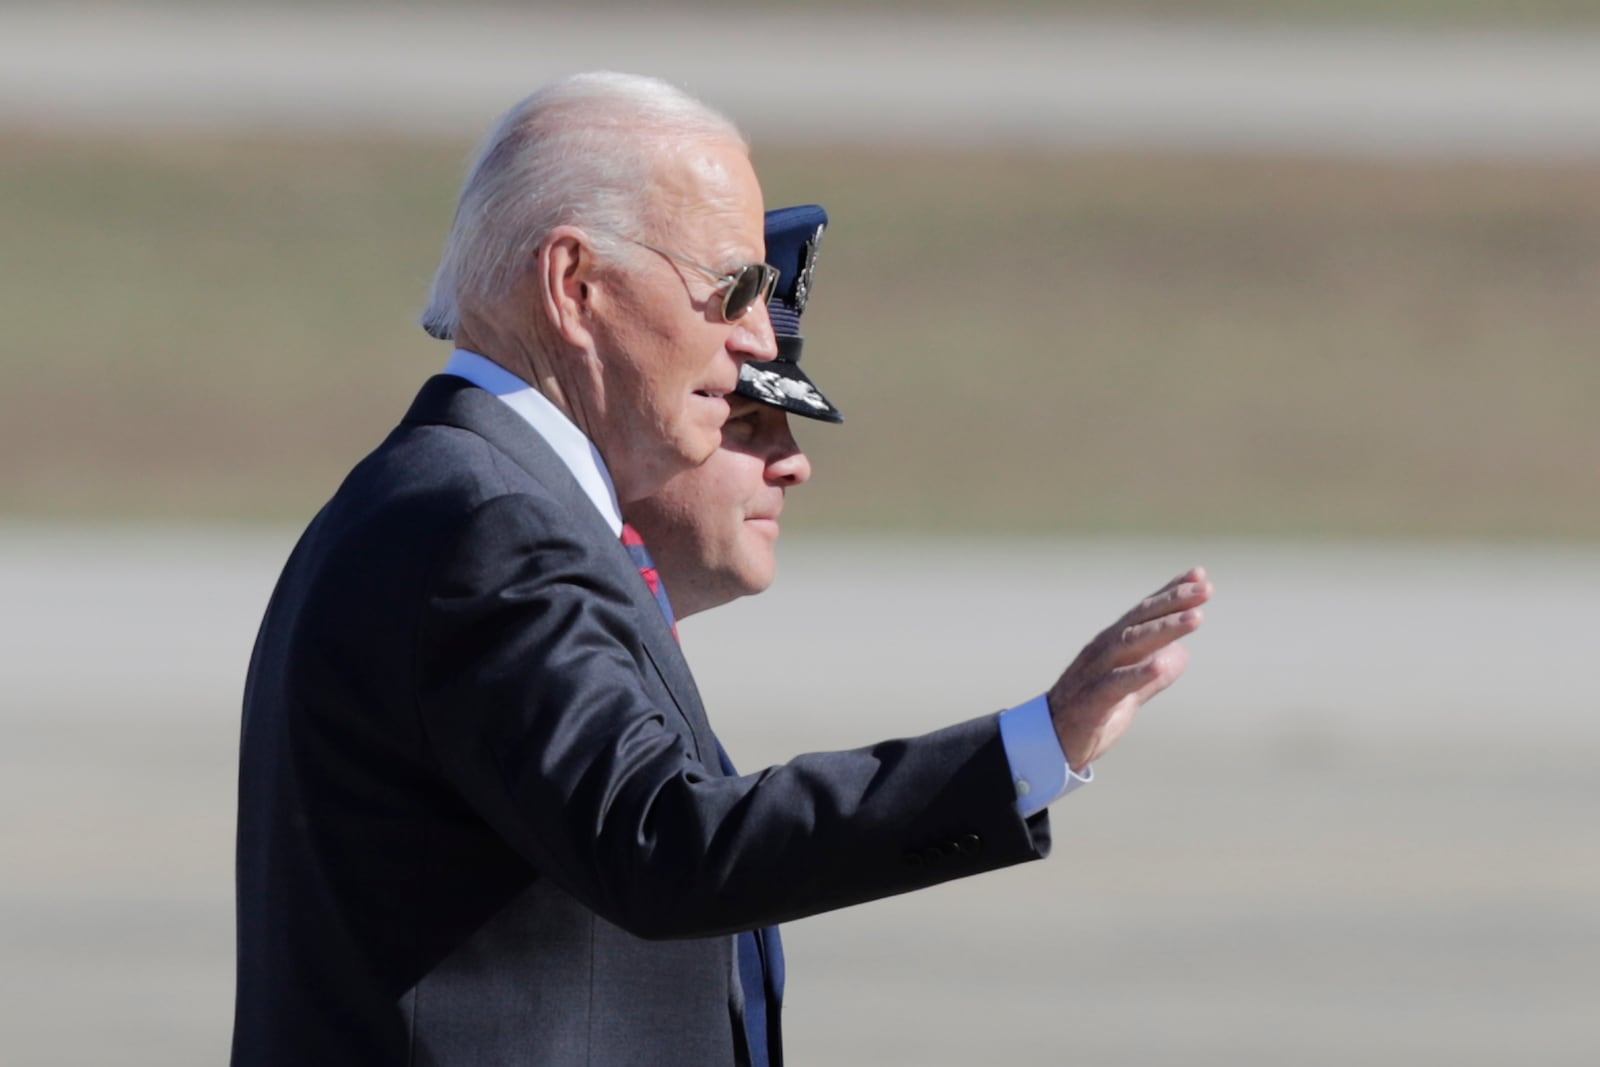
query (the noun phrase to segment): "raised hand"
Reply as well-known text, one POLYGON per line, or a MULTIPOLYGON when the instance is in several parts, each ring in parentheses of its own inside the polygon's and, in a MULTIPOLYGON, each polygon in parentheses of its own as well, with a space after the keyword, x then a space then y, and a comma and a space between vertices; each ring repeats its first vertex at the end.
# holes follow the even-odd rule
POLYGON ((1187 651, 1176 641, 1199 628, 1203 620, 1203 606, 1210 598, 1214 589, 1201 566, 1178 576, 1144 600, 1088 643, 1047 694, 1048 705, 1061 746, 1073 771, 1080 771, 1109 749, 1128 728, 1138 708, 1177 680, 1187 665, 1187 651))

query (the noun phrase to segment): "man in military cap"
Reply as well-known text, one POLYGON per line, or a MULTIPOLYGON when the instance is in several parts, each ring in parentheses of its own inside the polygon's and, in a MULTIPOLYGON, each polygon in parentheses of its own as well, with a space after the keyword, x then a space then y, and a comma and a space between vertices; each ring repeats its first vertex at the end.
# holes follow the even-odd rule
POLYGON ((796 442, 789 426, 789 414, 832 423, 843 422, 842 414, 799 367, 804 343, 798 327, 811 291, 822 236, 829 218, 819 205, 801 205, 767 212, 765 234, 768 262, 781 272, 768 307, 777 343, 777 359, 743 364, 720 447, 704 464, 674 477, 656 494, 624 506, 624 518, 639 531, 661 575, 675 616, 680 619, 768 588, 776 574, 775 552, 786 491, 810 479, 810 462, 796 442))
MULTIPOLYGON (((667 618, 677 620, 765 590, 775 577, 779 523, 787 490, 808 481, 811 465, 789 429, 788 412, 837 424, 844 418, 799 367, 803 345, 798 323, 808 301, 827 213, 818 204, 767 211, 765 229, 766 259, 779 273, 768 307, 778 349, 775 360, 743 364, 717 451, 698 467, 673 477, 654 495, 623 505, 624 539, 667 618)), ((781 1057, 780 1011, 784 981, 783 954, 777 928, 767 927, 739 937, 737 967, 747 986, 746 1003, 761 999, 767 1010, 746 1015, 745 1027, 755 1044, 765 1044, 774 1063, 781 1057)), ((726 773, 735 774, 732 761, 719 745, 719 761, 726 773)))

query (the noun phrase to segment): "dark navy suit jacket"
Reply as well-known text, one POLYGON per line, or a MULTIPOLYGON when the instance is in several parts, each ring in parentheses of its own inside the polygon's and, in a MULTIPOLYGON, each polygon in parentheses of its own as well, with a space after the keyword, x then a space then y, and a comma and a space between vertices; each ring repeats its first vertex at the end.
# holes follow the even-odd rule
POLYGON ((1043 856, 1049 847, 1047 819, 1018 817, 995 716, 855 751, 809 755, 747 777, 724 777, 703 707, 676 641, 626 552, 552 449, 500 400, 462 380, 442 375, 427 382, 401 425, 357 467, 308 528, 285 567, 261 627, 247 679, 241 749, 237 867, 238 962, 234 1065, 734 1065, 748 1062, 731 934, 1043 856))

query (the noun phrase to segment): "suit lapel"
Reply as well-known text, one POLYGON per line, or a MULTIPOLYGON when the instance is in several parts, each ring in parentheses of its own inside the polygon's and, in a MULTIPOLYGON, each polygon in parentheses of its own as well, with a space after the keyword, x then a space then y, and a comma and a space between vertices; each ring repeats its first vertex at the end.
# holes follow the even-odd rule
POLYGON ((640 620, 642 646, 692 734, 701 763, 717 768, 716 745, 695 683, 676 639, 655 600, 622 545, 561 459, 529 424, 498 398, 462 378, 439 374, 427 380, 405 416, 403 423, 449 425, 477 434, 523 469, 572 515, 575 528, 582 537, 601 548, 601 556, 616 581, 629 592, 640 620))

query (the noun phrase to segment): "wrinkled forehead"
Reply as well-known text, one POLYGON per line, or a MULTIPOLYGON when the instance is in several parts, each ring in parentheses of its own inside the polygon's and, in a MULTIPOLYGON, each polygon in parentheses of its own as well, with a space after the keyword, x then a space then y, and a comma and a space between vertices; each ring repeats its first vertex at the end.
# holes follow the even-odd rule
POLYGON ((669 244, 700 243, 701 250, 725 255, 737 253, 747 259, 759 259, 763 255, 765 226, 761 188, 745 148, 737 142, 718 141, 680 144, 665 151, 655 165, 655 175, 645 219, 654 237, 669 244))

